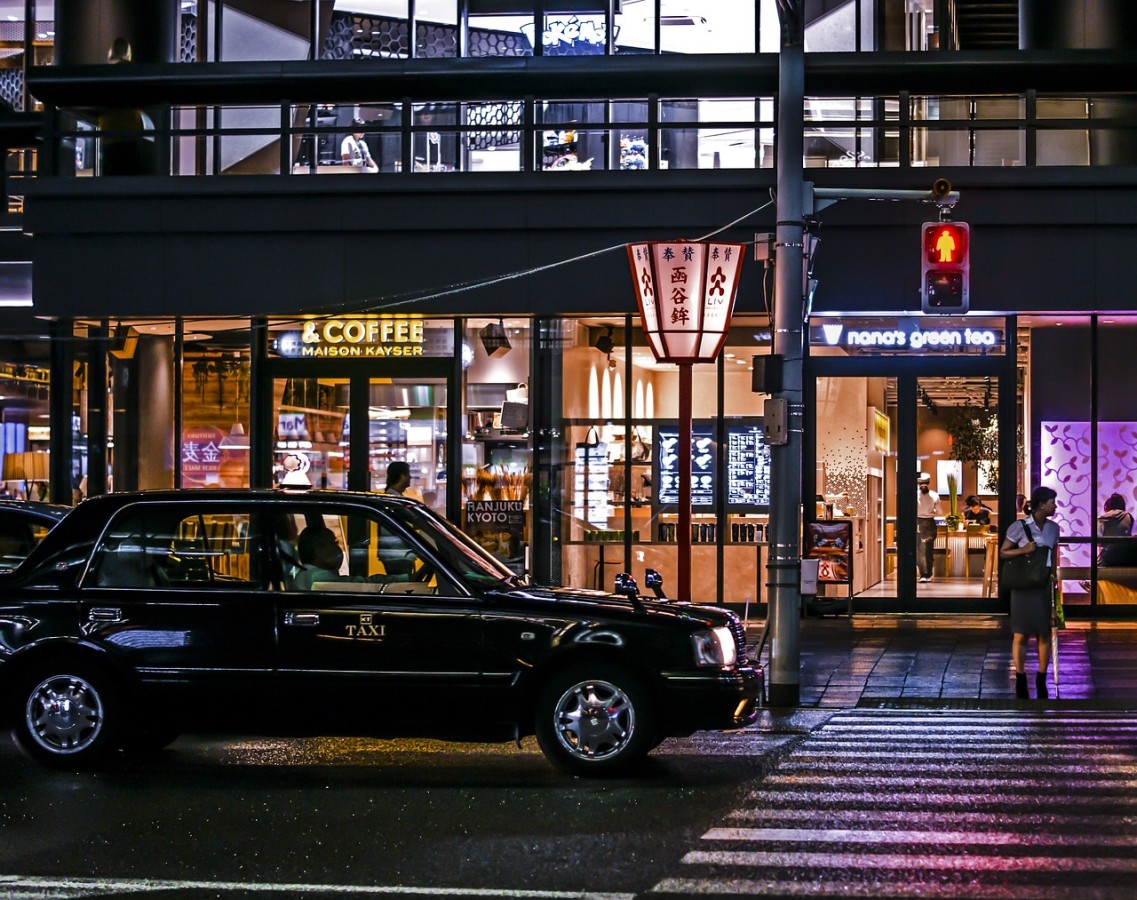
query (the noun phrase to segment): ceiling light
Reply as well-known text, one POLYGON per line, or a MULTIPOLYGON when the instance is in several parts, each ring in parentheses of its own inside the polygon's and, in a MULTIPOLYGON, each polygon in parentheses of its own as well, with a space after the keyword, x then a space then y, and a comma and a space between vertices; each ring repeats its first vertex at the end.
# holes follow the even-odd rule
POLYGON ((479 335, 488 356, 495 357, 503 356, 512 349, 504 328, 503 321, 499 319, 498 323, 489 323, 480 330, 479 335))

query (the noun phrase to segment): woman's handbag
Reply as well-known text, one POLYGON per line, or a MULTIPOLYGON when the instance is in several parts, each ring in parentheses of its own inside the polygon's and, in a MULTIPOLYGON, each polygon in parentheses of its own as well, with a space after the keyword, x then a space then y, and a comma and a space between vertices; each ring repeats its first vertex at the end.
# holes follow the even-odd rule
MULTIPOLYGON (((1047 586, 1050 581, 1050 569, 1047 558, 1047 548, 1039 547, 1034 553, 1011 557, 1004 562, 1000 577, 1000 587, 1014 589, 1032 589, 1047 586)), ((1034 537, 1024 519, 1023 526, 1029 539, 1034 542, 1034 537)))

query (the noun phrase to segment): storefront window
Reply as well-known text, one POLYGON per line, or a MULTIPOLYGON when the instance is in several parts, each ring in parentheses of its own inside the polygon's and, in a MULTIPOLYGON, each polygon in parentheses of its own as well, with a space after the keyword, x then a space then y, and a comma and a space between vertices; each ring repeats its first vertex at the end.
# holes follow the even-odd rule
POLYGON ((1101 506, 1093 490, 1091 390, 1093 375, 1090 317, 1030 317, 1020 327, 1021 343, 1028 347, 1028 399, 1024 429, 1030 453, 1021 493, 1028 496, 1039 484, 1057 490, 1057 511, 1053 519, 1058 523, 1063 541, 1060 557, 1064 577, 1061 583, 1066 604, 1082 604, 1090 602, 1090 574, 1096 518, 1101 506))
MULTIPOLYGON (((29 334, 27 340, 13 339, 0 340, 0 464, 0 497, 49 500, 49 467, 51 445, 48 415, 50 396, 50 373, 47 341, 29 334)), ((70 503, 71 496, 50 497, 55 502, 70 503)))
POLYGON ((531 423, 529 398, 530 322, 526 319, 492 319, 472 318, 465 321, 463 359, 468 361, 465 370, 464 439, 462 444, 461 479, 463 528, 485 548, 520 574, 527 569, 533 507, 533 477, 530 438, 531 423))

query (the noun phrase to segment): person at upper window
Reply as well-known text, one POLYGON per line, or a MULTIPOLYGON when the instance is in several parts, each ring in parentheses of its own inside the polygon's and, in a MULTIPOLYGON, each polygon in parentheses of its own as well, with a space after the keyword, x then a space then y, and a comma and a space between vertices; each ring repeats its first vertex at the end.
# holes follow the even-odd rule
POLYGON ((364 120, 355 117, 352 123, 354 131, 342 140, 341 147, 341 159, 344 165, 360 168, 373 173, 378 171, 378 167, 372 158, 367 143, 363 137, 364 120))
POLYGON ((967 523, 985 526, 990 526, 990 509, 982 503, 976 495, 969 495, 966 499, 965 503, 964 518, 967 523))
POLYGON ((344 559, 344 552, 333 532, 322 524, 315 524, 306 527, 300 534, 297 543, 297 552, 301 566, 292 579, 293 589, 310 592, 315 584, 340 582, 365 583, 388 583, 410 581, 410 575, 390 575, 383 573, 369 576, 340 574, 344 559))
POLYGON ((1103 514, 1098 517, 1098 535, 1104 537, 1129 537, 1132 533, 1134 520, 1132 515, 1126 511, 1124 498, 1118 493, 1114 493, 1105 501, 1103 514))

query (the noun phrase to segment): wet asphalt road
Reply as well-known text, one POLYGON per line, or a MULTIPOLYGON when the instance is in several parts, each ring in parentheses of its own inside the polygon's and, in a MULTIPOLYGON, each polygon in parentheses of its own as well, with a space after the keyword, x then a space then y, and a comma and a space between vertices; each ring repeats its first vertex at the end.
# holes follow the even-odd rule
POLYGON ((531 739, 522 745, 463 745, 438 742, 329 739, 234 741, 184 737, 159 754, 143 760, 121 760, 104 772, 80 774, 49 772, 25 760, 5 737, 0 744, 0 897, 103 897, 148 895, 186 897, 367 896, 377 887, 427 889, 426 896, 458 896, 457 888, 484 890, 486 896, 630 895, 651 889, 723 811, 739 801, 784 745, 799 739, 820 714, 814 716, 803 725, 788 720, 766 730, 665 741, 636 777, 602 781, 572 779, 550 768, 531 739))
POLYGON ((1063 900, 1132 898, 1137 877, 1137 712, 1027 708, 1014 710, 814 710, 766 719, 757 730, 665 742, 636 777, 605 781, 572 780, 551 769, 532 745, 456 745, 418 741, 182 739, 156 757, 83 775, 46 772, 27 762, 6 744, 0 751, 0 897, 466 897, 603 898, 721 896, 1032 898, 1063 900))

